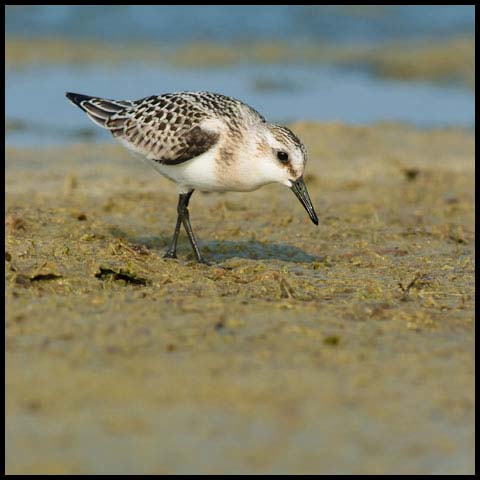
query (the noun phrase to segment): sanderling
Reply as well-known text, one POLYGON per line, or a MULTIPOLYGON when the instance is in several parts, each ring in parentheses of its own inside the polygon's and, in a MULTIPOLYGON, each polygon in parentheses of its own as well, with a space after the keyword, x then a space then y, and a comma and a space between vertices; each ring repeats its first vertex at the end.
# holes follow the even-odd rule
POLYGON ((66 94, 69 100, 86 112, 93 122, 109 130, 115 138, 137 156, 147 161, 164 176, 178 184, 179 193, 176 225, 170 246, 165 254, 165 258, 176 258, 177 241, 182 222, 198 262, 205 263, 190 225, 188 206, 191 195, 195 189, 203 191, 252 191, 266 184, 275 182, 288 186, 302 203, 314 224, 318 226, 318 219, 306 188, 303 177, 307 155, 304 145, 292 131, 283 126, 268 123, 257 111, 240 101, 223 95, 206 92, 181 92, 148 97, 134 101, 106 99, 73 93, 66 94))

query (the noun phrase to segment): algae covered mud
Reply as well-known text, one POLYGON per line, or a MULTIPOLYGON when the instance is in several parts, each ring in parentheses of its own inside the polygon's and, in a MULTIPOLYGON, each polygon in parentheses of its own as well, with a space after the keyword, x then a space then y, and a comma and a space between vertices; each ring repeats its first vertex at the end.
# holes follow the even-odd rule
POLYGON ((6 148, 6 403, 6 473, 474 473, 474 138, 472 132, 453 129, 423 131, 397 124, 348 127, 343 125, 300 122, 290 126, 305 142, 310 156, 306 180, 321 223, 316 229, 288 189, 271 185, 251 194, 197 194, 190 213, 203 251, 214 266, 196 265, 185 237, 181 237, 178 260, 163 260, 175 218, 176 188, 115 145, 83 144, 40 149, 6 148))

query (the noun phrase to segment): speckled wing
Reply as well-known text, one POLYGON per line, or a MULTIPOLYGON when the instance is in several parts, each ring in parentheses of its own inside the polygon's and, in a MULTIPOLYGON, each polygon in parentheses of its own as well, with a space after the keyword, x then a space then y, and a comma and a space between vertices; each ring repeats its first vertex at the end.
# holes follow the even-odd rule
POLYGON ((213 116, 211 111, 202 107, 187 95, 173 94, 168 94, 161 96, 153 96, 138 101, 132 106, 114 114, 106 123, 106 127, 110 129, 113 135, 131 150, 159 163, 169 165, 179 164, 194 158, 206 152, 216 144, 219 138, 219 134, 200 127, 201 122, 213 116))
POLYGON ((233 136, 240 133, 243 128, 250 123, 265 122, 264 118, 255 110, 238 100, 219 94, 207 92, 181 92, 148 97, 135 101, 122 101, 110 100, 78 94, 67 93, 68 98, 86 112, 95 123, 110 130, 113 136, 132 151, 156 162, 169 165, 175 165, 192 159, 206 152, 216 144, 220 135, 201 127, 203 120, 221 118, 233 136))

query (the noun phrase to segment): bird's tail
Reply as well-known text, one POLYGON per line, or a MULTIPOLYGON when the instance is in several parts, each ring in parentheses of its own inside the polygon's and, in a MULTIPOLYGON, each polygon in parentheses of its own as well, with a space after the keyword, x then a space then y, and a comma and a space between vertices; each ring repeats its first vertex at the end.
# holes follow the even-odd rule
POLYGON ((85 112, 93 122, 102 127, 112 130, 120 127, 120 122, 114 122, 119 124, 117 128, 112 122, 108 122, 112 116, 133 105, 133 102, 124 100, 120 101, 100 98, 76 93, 67 92, 66 97, 85 112))

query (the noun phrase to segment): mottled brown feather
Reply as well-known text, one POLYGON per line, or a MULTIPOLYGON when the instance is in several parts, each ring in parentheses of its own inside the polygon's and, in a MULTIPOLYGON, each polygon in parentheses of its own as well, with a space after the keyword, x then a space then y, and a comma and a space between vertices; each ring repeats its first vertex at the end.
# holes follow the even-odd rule
POLYGON ((96 122, 109 129, 114 137, 121 139, 126 146, 150 159, 163 164, 174 165, 190 160, 206 152, 216 144, 220 135, 201 127, 201 123, 205 120, 221 118, 229 130, 230 137, 239 139, 243 133, 240 126, 249 121, 253 123, 262 123, 266 120, 255 110, 238 100, 219 94, 207 92, 181 92, 156 96, 151 96, 135 101, 118 101, 106 100, 96 97, 82 97, 81 106, 96 122))

